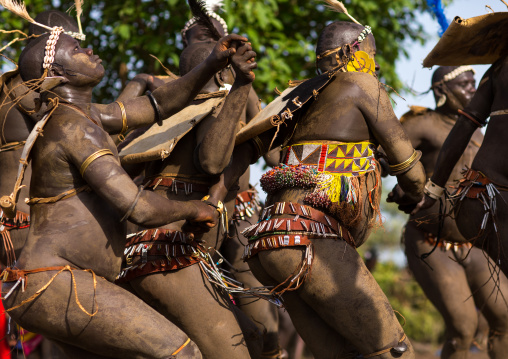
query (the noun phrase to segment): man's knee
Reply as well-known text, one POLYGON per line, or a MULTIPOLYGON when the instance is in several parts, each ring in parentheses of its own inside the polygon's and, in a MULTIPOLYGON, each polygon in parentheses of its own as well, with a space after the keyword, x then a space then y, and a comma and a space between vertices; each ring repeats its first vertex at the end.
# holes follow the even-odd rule
POLYGON ((460 323, 455 323, 454 327, 449 329, 447 335, 447 341, 457 350, 468 350, 473 342, 476 331, 477 324, 477 320, 470 321, 464 316, 464 321, 460 323))

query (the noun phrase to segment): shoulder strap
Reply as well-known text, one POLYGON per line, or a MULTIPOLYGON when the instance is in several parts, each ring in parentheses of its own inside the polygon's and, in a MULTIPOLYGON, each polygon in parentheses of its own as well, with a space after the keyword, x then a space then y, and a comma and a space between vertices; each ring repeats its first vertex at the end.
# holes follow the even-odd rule
POLYGON ((4 212, 5 216, 8 218, 13 218, 16 213, 16 205, 19 198, 19 192, 23 186, 21 184, 23 181, 25 172, 29 162, 30 153, 37 139, 51 116, 58 106, 58 98, 53 105, 52 109, 46 113, 42 119, 37 122, 27 139, 21 156, 17 175, 17 179, 14 186, 14 189, 10 196, 2 196, 0 199, 0 206, 4 212))

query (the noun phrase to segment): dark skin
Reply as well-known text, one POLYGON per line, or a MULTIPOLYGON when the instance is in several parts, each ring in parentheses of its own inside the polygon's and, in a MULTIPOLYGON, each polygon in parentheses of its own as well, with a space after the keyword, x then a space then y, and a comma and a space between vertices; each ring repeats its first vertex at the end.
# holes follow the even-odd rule
MULTIPOLYGON (((79 111, 60 104, 44 129, 44 135, 36 141, 32 155, 33 176, 38 180, 31 185, 32 197, 50 197, 88 183, 92 190, 49 205, 38 204, 31 207, 32 223, 27 243, 16 266, 23 269, 70 265, 75 268, 92 269, 101 278, 97 278, 96 299, 100 310, 92 319, 80 310, 73 299, 69 273, 64 273, 58 276, 47 290, 34 302, 11 311, 12 317, 23 327, 85 350, 79 357, 87 357, 91 353, 107 357, 130 358, 161 358, 169 356, 186 341, 187 336, 168 320, 133 295, 112 283, 119 272, 125 243, 125 225, 119 219, 132 207, 139 190, 119 164, 114 143, 100 125, 96 125, 79 111), (99 149, 110 149, 114 155, 101 157, 92 162, 81 177, 78 170, 86 158, 99 149), (121 334, 110 330, 115 322, 115 328, 122 328, 121 334)), ((81 49, 72 38, 61 34, 56 50, 55 62, 62 66, 51 69, 50 75, 62 75, 67 82, 53 90, 55 95, 74 104, 87 110, 93 87, 100 82, 105 70, 90 49, 81 49)), ((143 191, 128 218, 131 222, 150 228, 185 219, 208 228, 215 225, 217 211, 200 201, 169 201, 151 192, 143 191)), ((207 80, 226 63, 228 57, 237 50, 229 48, 231 39, 244 39, 233 35, 220 41, 204 64, 200 65, 186 76, 154 91, 164 118, 179 110, 197 94, 196 84, 207 80), (171 97, 172 105, 165 100, 171 97)), ((47 282, 56 272, 44 272, 30 275, 30 283, 24 292, 16 289, 4 303, 7 308, 11 308, 30 296, 47 282)), ((125 107, 131 111, 134 123, 154 121, 154 111, 147 98, 143 97, 125 101, 125 107)), ((81 302, 86 310, 93 312, 93 287, 90 274, 76 269, 74 273, 81 302)), ((191 342, 178 356, 183 358, 199 356, 197 346, 191 342)), ((9 290, 12 284, 5 284, 4 290, 9 290)))
MULTIPOLYGON (((236 308, 232 306, 230 300, 222 295, 202 275, 198 264, 175 271, 152 274, 132 280, 130 284, 137 294, 145 301, 187 333, 198 346, 205 358, 240 358, 259 357, 261 350, 260 335, 254 325, 236 308), (175 292, 174 288, 186 288, 175 292), (168 291, 173 292, 171 296, 167 295, 168 291)), ((257 66, 254 60, 256 55, 249 43, 244 43, 230 60, 237 75, 232 88, 221 108, 217 109, 204 119, 177 144, 170 157, 161 162, 156 160, 148 165, 146 171, 147 176, 163 173, 174 174, 178 177, 189 177, 204 180, 213 180, 229 163, 234 147, 234 138, 253 81, 255 77, 252 71, 257 66), (197 157, 201 169, 196 168, 194 154, 198 145, 197 157)), ((200 199, 207 193, 194 192, 187 194, 182 191, 175 192, 159 186, 154 191, 155 196, 179 201, 185 203, 200 199)), ((216 248, 220 246, 218 229, 203 235, 200 239, 206 248, 216 248)), ((182 231, 185 219, 161 227, 182 231)), ((220 90, 213 78, 203 87, 208 91, 212 92, 220 90)), ((227 80, 227 72, 220 75, 227 80)))
MULTIPOLYGON (((278 323, 276 310, 266 301, 257 301, 237 299, 243 312, 245 312, 249 318, 253 318, 260 330, 268 332, 264 339, 263 351, 267 352, 276 349, 278 345, 278 340, 277 333, 278 323)), ((233 240, 226 241, 225 245, 221 247, 221 252, 234 267, 242 272, 235 275, 236 279, 243 283, 247 287, 257 287, 261 285, 248 269, 247 264, 242 260, 243 250, 243 246, 237 238, 233 238, 233 240)), ((254 89, 251 87, 245 107, 243 124, 247 123, 258 114, 261 109, 260 105, 260 101, 254 89)), ((191 27, 187 32, 185 37, 187 44, 191 44, 211 41, 209 33, 205 27, 198 23, 191 27)), ((250 170, 248 168, 238 181, 238 194, 249 189, 250 170)), ((234 225, 236 226, 235 233, 241 233, 250 223, 243 221, 234 225)), ((217 20, 212 18, 211 20, 221 35, 225 34, 222 26, 217 20)), ((228 208, 232 209, 234 205, 236 191, 234 191, 227 196, 232 199, 227 205, 228 208)), ((272 158, 278 161, 279 150, 274 150, 272 158)), ((257 212, 251 220, 254 224, 257 220, 257 212)), ((226 80, 225 83, 231 83, 226 80)), ((229 234, 234 236, 237 234, 229 234)), ((243 241, 243 236, 240 235, 243 241)))
MULTIPOLYGON (((1 143, 9 143, 27 140, 26 139, 33 127, 33 122, 39 120, 43 113, 43 109, 35 114, 31 115, 22 112, 17 106, 11 107, 13 104, 6 104, 0 108, 0 117, 2 125, 1 138, 1 143)), ((23 148, 22 147, 13 151, 0 152, 0 166, 2 169, 2 174, 0 177, 0 193, 10 193, 13 189, 23 148)), ((134 77, 132 81, 128 83, 120 95, 117 100, 122 101, 142 95, 147 90, 153 91, 157 87, 163 82, 147 74, 139 74, 134 77)), ((13 244, 16 257, 18 257, 25 243, 29 229, 24 228, 11 231, 10 233, 13 244)), ((27 89, 23 84, 21 77, 17 75, 8 82, 7 89, 13 89, 12 96, 16 98, 24 94, 27 89)), ((26 109, 30 109, 34 108, 34 100, 39 98, 39 93, 31 92, 21 100, 21 105, 26 109)), ((29 165, 25 175, 24 187, 20 193, 20 198, 23 199, 29 197, 29 179, 31 176, 31 165, 29 165)), ((25 213, 29 213, 31 208, 22 200, 18 202, 17 209, 25 213)), ((6 254, 3 246, 0 256, 0 263, 6 263, 6 254)), ((5 93, 0 93, 0 103, 2 103, 6 97, 5 93)), ((106 106, 98 104, 91 104, 92 107, 100 108, 106 106)))
MULTIPOLYGON (((286 307, 298 331, 316 358, 331 358, 343 356, 352 351, 369 354, 395 344, 402 338, 403 332, 387 299, 355 250, 343 241, 323 240, 312 240, 314 247, 314 261, 311 275, 297 291, 286 292, 283 296, 286 307)), ((355 142, 368 140, 385 148, 390 163, 401 163, 413 154, 413 148, 393 112, 388 96, 373 76, 365 73, 346 73, 338 72, 336 78, 320 94, 317 100, 311 104, 298 120, 298 126, 289 144, 323 140, 347 142, 355 142)), ((276 285, 292 275, 301 262, 303 249, 295 247, 261 252, 247 262, 256 277, 265 285, 276 285)), ((225 195, 225 188, 231 185, 244 168, 256 159, 254 148, 249 142, 237 147, 233 156, 235 162, 225 173, 223 181, 212 189, 212 193, 219 198, 225 195)), ((423 166, 418 162, 412 169, 398 177, 400 185, 415 198, 421 198, 424 179, 423 166)), ((367 238, 370 231, 368 224, 374 214, 370 206, 365 205, 358 226, 352 229, 351 233, 357 244, 361 245, 367 238)), ((281 190, 268 198, 267 205, 282 201, 304 203, 305 190, 297 188, 281 190)), ((401 355, 389 353, 381 354, 379 358, 414 358, 414 351, 407 339, 408 350, 401 355)), ((375 49, 374 37, 370 36, 359 47, 373 57, 375 49)), ((267 150, 274 134, 273 130, 259 136, 267 150)), ((375 184, 367 181, 361 191, 371 190, 375 184)))
MULTIPOLYGON (((446 324, 446 339, 440 358, 458 359, 467 357, 477 329, 478 317, 476 307, 481 309, 488 321, 491 329, 502 333, 506 332, 508 326, 504 319, 506 310, 505 303, 491 295, 495 289, 494 281, 489 281, 490 273, 488 264, 480 249, 474 248, 468 253, 468 247, 461 247, 454 256, 453 250, 445 251, 438 248, 426 261, 426 265, 419 257, 431 251, 434 246, 425 241, 425 233, 438 234, 438 223, 439 205, 437 204, 427 210, 411 216, 404 232, 404 242, 409 267, 426 294, 442 315, 446 324), (474 300, 466 300, 473 296, 474 300)), ((439 85, 433 89, 436 100, 445 92, 448 98, 444 105, 422 115, 410 117, 402 123, 415 148, 422 151, 421 161, 424 165, 428 178, 434 171, 434 165, 442 145, 458 117, 457 110, 464 107, 469 103, 475 92, 475 80, 472 72, 467 72, 444 84, 439 85)), ((484 137, 478 129, 453 171, 447 183, 447 187, 456 186, 463 168, 470 165, 484 137)), ((442 240, 456 243, 465 241, 452 218, 447 217, 441 232, 442 240)), ((489 347, 489 354, 494 358, 501 358, 507 349, 506 336, 502 336, 489 347)), ((508 281, 505 276, 501 275, 499 284, 503 293, 508 289, 508 281)), ((389 194, 389 201, 394 201, 399 189, 389 194)))
MULTIPOLYGON (((504 274, 508 275, 508 258, 505 249, 508 244, 508 230, 502 219, 508 215, 508 210, 504 204, 508 199, 506 191, 496 195, 498 205, 496 217, 497 221, 497 233, 490 218, 486 230, 481 233, 481 225, 485 211, 483 205, 478 200, 465 198, 456 210, 456 221, 461 234, 468 240, 475 238, 474 245, 486 251, 496 262, 504 274)), ((508 115, 492 116, 487 127, 483 143, 475 157, 470 167, 485 174, 489 179, 498 184, 503 185, 508 184, 508 173, 506 167, 507 158, 503 155, 508 131, 504 123, 508 115)), ((483 121, 489 116, 491 112, 505 109, 506 105, 503 96, 505 83, 508 79, 508 58, 502 58, 495 63, 485 74, 480 83, 477 92, 466 109, 483 121)), ((431 180, 439 186, 444 186, 451 174, 453 169, 467 146, 477 127, 473 122, 464 116, 460 116, 441 149, 431 180)), ((435 201, 426 195, 413 212, 428 208, 434 205, 435 201)))

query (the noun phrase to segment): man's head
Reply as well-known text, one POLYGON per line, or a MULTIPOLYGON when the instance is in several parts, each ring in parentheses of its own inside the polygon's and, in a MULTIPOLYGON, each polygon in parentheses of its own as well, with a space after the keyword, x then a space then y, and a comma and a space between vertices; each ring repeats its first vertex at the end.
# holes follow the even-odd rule
POLYGON ((435 71, 432 77, 432 88, 436 102, 437 108, 441 108, 447 111, 455 112, 459 109, 464 109, 470 102, 476 91, 474 75, 474 70, 469 66, 463 66, 459 67, 453 66, 442 66, 435 71))
MULTIPOLYGON (((56 10, 48 10, 40 13, 36 16, 34 20, 39 23, 45 25, 52 27, 59 26, 63 27, 67 31, 75 32, 79 32, 78 24, 75 19, 64 13, 56 10)), ((44 34, 50 31, 35 24, 29 24, 29 35, 33 34, 38 35, 44 34)))
MULTIPOLYGON (((318 38, 316 49, 316 55, 319 56, 326 53, 328 51, 349 45, 354 45, 357 41, 359 36, 366 27, 355 23, 342 21, 336 21, 325 27, 318 38)), ((376 46, 374 36, 370 33, 363 41, 352 48, 352 51, 364 51, 372 58, 374 58, 376 54, 376 46)), ((334 53, 317 60, 317 67, 323 72, 333 69, 339 65, 337 61, 334 53)), ((379 68, 376 62, 376 72, 379 68)))
MULTIPOLYGON (((180 56, 180 76, 183 76, 200 64, 210 55, 216 44, 215 42, 197 42, 185 48, 180 56)), ((231 84, 234 82, 234 76, 231 69, 225 68, 217 73, 204 88, 206 91, 211 92, 216 91, 226 83, 231 84)))
MULTIPOLYGON (((65 78, 68 84, 78 87, 88 87, 97 85, 101 80, 104 75, 104 68, 98 55, 93 55, 92 49, 83 49, 78 41, 72 37, 61 33, 55 47, 55 54, 54 59, 48 71, 48 76, 61 76, 65 78)), ((25 81, 41 78, 44 72, 43 65, 46 52, 45 49, 49 34, 45 34, 29 42, 22 52, 19 59, 19 67, 22 78, 25 81)))
MULTIPOLYGON (((182 34, 182 38, 183 40, 184 46, 188 46, 195 43, 201 42, 205 42, 214 41, 210 34, 210 32, 203 24, 199 23, 195 23, 182 34)), ((222 37, 226 35, 225 30, 223 26, 217 19, 211 18, 211 20, 217 30, 222 37)))

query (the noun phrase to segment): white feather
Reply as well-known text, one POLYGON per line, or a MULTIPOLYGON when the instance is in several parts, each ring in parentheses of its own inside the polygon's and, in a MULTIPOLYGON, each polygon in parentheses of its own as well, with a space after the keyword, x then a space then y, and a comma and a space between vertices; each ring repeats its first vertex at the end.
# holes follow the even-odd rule
POLYGON ((340 1, 336 0, 320 0, 323 2, 328 3, 327 7, 332 10, 337 12, 346 14, 352 21, 360 25, 361 25, 356 19, 349 14, 347 9, 344 4, 340 1))
POLYGON ((217 13, 219 10, 223 10, 224 2, 223 0, 205 0, 205 5, 207 10, 210 11, 217 13))
POLYGON ((24 19, 43 28, 50 30, 52 30, 52 28, 37 22, 29 15, 26 9, 25 3, 22 1, 19 2, 15 0, 0 0, 0 5, 4 7, 6 9, 10 11, 24 19))

